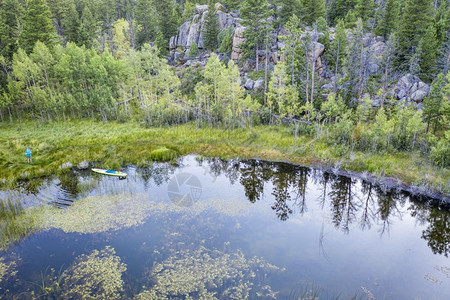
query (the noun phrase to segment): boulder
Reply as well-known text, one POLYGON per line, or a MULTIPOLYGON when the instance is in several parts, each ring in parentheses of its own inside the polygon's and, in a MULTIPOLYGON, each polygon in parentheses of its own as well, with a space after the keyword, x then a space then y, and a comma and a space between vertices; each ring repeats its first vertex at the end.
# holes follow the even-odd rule
POLYGON ((260 90, 264 89, 264 79, 261 78, 255 81, 253 89, 256 90, 260 90))
POLYGON ((418 90, 413 93, 412 93, 410 97, 412 101, 413 101, 417 103, 423 102, 421 101, 427 96, 427 92, 424 91, 426 90, 418 90))
POLYGON ((196 9, 199 15, 201 15, 206 11, 208 10, 208 5, 196 5, 196 9))
POLYGON ((333 90, 333 84, 329 83, 328 84, 324 84, 321 88, 323 90, 333 90))
POLYGON ((382 101, 382 96, 378 96, 378 95, 372 98, 372 106, 375 107, 381 107, 382 101))
POLYGON ((224 5, 223 5, 220 3, 215 3, 215 10, 218 11, 225 12, 226 14, 227 10, 224 5))
POLYGON ((216 15, 219 27, 219 30, 224 30, 222 29, 230 27, 233 25, 234 21, 233 17, 229 14, 226 13, 222 11, 217 11, 216 15))
POLYGON ((83 161, 79 163, 78 162, 77 168, 80 170, 84 170, 89 168, 89 163, 87 161, 83 161))
POLYGON ((311 55, 311 56, 313 60, 317 60, 323 53, 325 49, 324 45, 320 43, 316 42, 314 42, 313 49, 311 55))
POLYGON ((370 49, 372 53, 375 57, 381 57, 385 51, 386 49, 386 44, 382 41, 378 41, 371 45, 370 49))
POLYGON ((244 88, 248 90, 253 90, 255 82, 251 79, 247 79, 246 83, 244 84, 244 88))

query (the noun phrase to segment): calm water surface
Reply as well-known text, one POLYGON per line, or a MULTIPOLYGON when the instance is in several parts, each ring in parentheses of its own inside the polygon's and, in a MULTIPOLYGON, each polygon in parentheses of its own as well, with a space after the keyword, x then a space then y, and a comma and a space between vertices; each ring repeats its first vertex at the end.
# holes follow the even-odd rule
MULTIPOLYGON (((406 193, 382 188, 360 180, 326 173, 285 163, 274 163, 255 160, 239 160, 201 159, 195 156, 180 158, 177 165, 159 163, 147 168, 127 167, 128 178, 124 180, 98 175, 83 171, 74 171, 56 179, 50 179, 31 189, 25 184, 15 190, 0 191, 0 198, 21 198, 25 207, 46 203, 66 209, 83 198, 105 196, 138 198, 142 201, 160 203, 168 208, 164 211, 150 211, 141 224, 94 233, 68 233, 56 228, 38 232, 0 254, 5 261, 16 261, 16 274, 1 281, 0 297, 26 299, 32 296, 44 298, 58 297, 58 293, 46 296, 41 284, 50 285, 51 280, 79 260, 80 256, 110 246, 127 268, 122 275, 124 287, 119 298, 130 299, 145 290, 151 290, 163 277, 155 277, 155 268, 170 269, 168 262, 178 262, 186 270, 198 263, 198 257, 228 258, 222 267, 232 269, 233 261, 238 256, 253 267, 235 267, 243 276, 241 282, 251 282, 248 298, 275 299, 295 299, 308 293, 320 293, 320 299, 348 299, 355 295, 370 299, 450 299, 450 209, 446 207, 431 205, 406 193), (253 257, 260 259, 263 263, 254 263, 253 257)), ((228 286, 237 283, 229 279, 220 281, 224 286, 207 285, 206 289, 225 299, 228 286)), ((199 269, 207 270, 207 264, 200 264, 199 269)))

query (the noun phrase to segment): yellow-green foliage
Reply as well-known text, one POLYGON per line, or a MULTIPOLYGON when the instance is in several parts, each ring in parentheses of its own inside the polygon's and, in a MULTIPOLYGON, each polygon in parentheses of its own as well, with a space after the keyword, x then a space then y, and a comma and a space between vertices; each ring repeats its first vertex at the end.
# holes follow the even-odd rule
POLYGON ((124 283, 122 279, 122 273, 126 271, 126 266, 115 253, 114 248, 107 247, 101 251, 95 250, 90 255, 82 255, 77 258, 75 263, 62 274, 61 288, 62 292, 61 297, 65 299, 122 299, 121 293, 124 291, 124 283))
MULTIPOLYGON (((6 259, 4 257, 0 257, 0 283, 1 285, 2 281, 14 276, 17 274, 17 269, 16 271, 17 264, 15 261, 7 262, 6 263, 6 259)), ((0 290, 1 292, 1 288, 0 290)))
POLYGON ((252 288, 255 288, 255 279, 257 276, 266 277, 268 272, 280 270, 279 268, 264 261, 263 259, 255 257, 251 259, 245 258, 242 252, 239 251, 229 254, 216 250, 210 250, 203 247, 193 251, 187 250, 178 251, 164 261, 155 265, 151 274, 152 281, 157 282, 151 289, 144 291, 135 297, 135 299, 247 299, 252 288))
POLYGON ((176 151, 164 147, 153 150, 150 154, 150 160, 159 161, 169 161, 174 159, 178 157, 178 155, 176 151))

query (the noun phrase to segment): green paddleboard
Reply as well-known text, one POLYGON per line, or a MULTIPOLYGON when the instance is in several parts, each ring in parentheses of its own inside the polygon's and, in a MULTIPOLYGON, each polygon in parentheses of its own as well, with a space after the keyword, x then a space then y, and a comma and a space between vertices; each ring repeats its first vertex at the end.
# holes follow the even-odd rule
POLYGON ((128 174, 119 171, 113 170, 101 169, 95 168, 90 169, 94 172, 105 175, 121 177, 126 177, 127 175, 128 174))

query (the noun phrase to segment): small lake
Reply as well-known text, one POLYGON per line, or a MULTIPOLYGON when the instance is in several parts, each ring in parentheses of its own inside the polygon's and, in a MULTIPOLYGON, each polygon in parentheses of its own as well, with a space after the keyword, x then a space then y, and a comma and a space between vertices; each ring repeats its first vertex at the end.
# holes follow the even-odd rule
POLYGON ((43 203, 52 210, 44 214, 42 228, 4 251, 0 251, 0 298, 30 299, 81 298, 95 294, 95 298, 142 299, 188 299, 187 295, 195 299, 337 299, 419 299, 450 299, 450 207, 433 205, 425 198, 378 186, 360 179, 345 177, 290 164, 255 160, 226 160, 188 156, 178 159, 177 164, 157 163, 145 168, 130 166, 123 169, 129 176, 125 179, 103 176, 87 171, 73 170, 58 178, 47 179, 32 187, 24 183, 13 190, 0 191, 0 199, 20 199, 25 211, 43 203))

